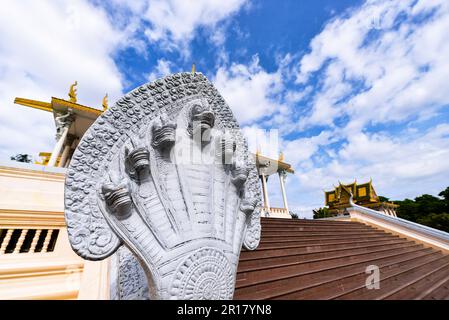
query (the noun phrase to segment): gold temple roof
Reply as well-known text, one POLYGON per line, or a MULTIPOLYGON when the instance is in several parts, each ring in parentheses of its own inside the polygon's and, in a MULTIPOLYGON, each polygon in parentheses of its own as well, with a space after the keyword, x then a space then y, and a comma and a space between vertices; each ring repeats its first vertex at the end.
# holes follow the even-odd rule
POLYGON ((294 169, 291 166, 291 165, 279 159, 274 159, 264 156, 263 156, 258 153, 254 154, 253 154, 255 158, 258 165, 264 162, 267 166, 267 174, 271 174, 279 170, 283 170, 289 173, 294 173, 294 169))
POLYGON ((24 98, 16 97, 14 101, 15 104, 21 105, 50 112, 52 112, 59 107, 63 106, 71 109, 89 113, 97 117, 102 114, 101 110, 93 108, 83 105, 69 101, 60 98, 52 97, 50 102, 46 102, 24 98))
POLYGON ((366 207, 377 206, 381 204, 385 206, 394 207, 398 206, 394 204, 389 202, 382 202, 379 198, 372 184, 372 179, 368 182, 360 184, 359 185, 356 180, 352 183, 348 184, 342 184, 340 181, 338 186, 336 186, 334 190, 330 191, 324 191, 325 195, 325 205, 332 209, 345 208, 350 206, 349 201, 350 196, 353 195, 353 201, 366 207))

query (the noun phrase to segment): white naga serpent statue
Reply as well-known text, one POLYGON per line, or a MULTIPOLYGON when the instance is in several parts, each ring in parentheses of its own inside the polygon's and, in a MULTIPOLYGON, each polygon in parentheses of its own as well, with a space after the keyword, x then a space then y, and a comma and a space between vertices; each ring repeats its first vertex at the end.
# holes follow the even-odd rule
POLYGON ((144 271, 150 299, 233 299, 236 271, 242 246, 253 251, 258 246, 260 235, 260 192, 255 164, 248 151, 246 142, 230 109, 213 85, 200 73, 178 73, 139 87, 118 100, 116 104, 103 113, 87 131, 76 149, 69 167, 65 184, 65 214, 70 242, 74 251, 83 258, 90 260, 101 260, 113 255, 122 244, 134 255, 144 271))

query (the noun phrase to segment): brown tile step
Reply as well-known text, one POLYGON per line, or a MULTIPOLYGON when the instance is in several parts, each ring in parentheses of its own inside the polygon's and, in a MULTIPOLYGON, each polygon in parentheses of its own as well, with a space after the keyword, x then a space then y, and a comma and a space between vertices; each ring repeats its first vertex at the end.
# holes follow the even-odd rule
POLYGON ((385 239, 387 240, 336 245, 322 246, 302 246, 293 248, 262 250, 247 252, 243 255, 240 256, 239 265, 239 270, 244 268, 269 266, 280 265, 286 263, 295 263, 304 259, 314 259, 314 257, 323 256, 331 257, 343 254, 347 252, 356 253, 364 251, 374 250, 381 247, 390 245, 407 243, 408 241, 404 239, 385 239))
MULTIPOLYGON (((362 237, 358 236, 344 237, 300 237, 298 240, 294 238, 282 239, 278 239, 274 238, 268 239, 262 238, 260 243, 256 250, 268 249, 287 248, 294 248, 298 246, 305 245, 325 245, 329 244, 350 243, 358 242, 363 241, 375 241, 386 237, 391 238, 399 238, 399 236, 385 233, 380 233, 362 237)), ((251 250, 242 249, 242 253, 245 252, 251 252, 251 250)))
POLYGON ((268 237, 266 238, 275 237, 283 238, 292 237, 318 236, 341 236, 339 237, 346 236, 357 235, 364 236, 362 235, 385 233, 380 230, 371 229, 373 230, 357 231, 347 231, 343 232, 327 231, 311 231, 293 232, 285 231, 279 232, 265 231, 262 233, 262 237, 268 237))
POLYGON ((330 222, 306 220, 298 221, 288 221, 284 222, 276 221, 267 221, 262 219, 261 221, 261 225, 264 226, 274 226, 285 227, 306 226, 310 226, 333 227, 354 227, 367 226, 369 225, 363 223, 357 222, 340 222, 336 223, 330 222))
POLYGON ((431 291, 432 287, 442 281, 449 279, 449 256, 445 263, 438 267, 408 282, 397 288, 392 292, 388 295, 383 298, 385 299, 390 300, 413 299, 418 298, 425 293, 427 289, 431 291))
POLYGON ((242 249, 241 253, 252 252, 262 250, 281 248, 285 248, 301 246, 308 245, 308 246, 323 245, 335 244, 348 243, 356 243, 360 241, 372 241, 388 239, 404 239, 399 236, 383 233, 377 233, 373 234, 360 234, 353 236, 326 237, 322 236, 289 237, 276 239, 276 238, 265 239, 263 242, 261 242, 256 250, 252 250, 242 249))
POLYGON ((348 228, 350 227, 337 227, 339 228, 331 227, 309 226, 301 226, 291 227, 293 226, 284 227, 272 226, 268 227, 262 226, 262 233, 269 232, 293 232, 316 231, 321 231, 319 232, 329 231, 337 233, 344 232, 361 232, 370 230, 374 229, 368 226, 354 227, 348 228))
POLYGON ((309 224, 334 225, 355 224, 363 224, 359 222, 347 221, 335 221, 327 220, 305 219, 294 219, 272 218, 267 218, 263 217, 262 216, 261 221, 262 224, 266 223, 270 223, 293 224, 309 224))
POLYGON ((343 220, 338 221, 334 220, 327 220, 305 219, 293 219, 271 218, 266 218, 262 217, 260 221, 262 225, 263 224, 283 224, 287 225, 300 224, 304 224, 327 225, 360 225, 365 223, 359 221, 353 220, 354 221, 347 220, 343 221, 343 220))
MULTIPOLYGON (((328 279, 314 283, 308 286, 295 289, 291 292, 283 295, 279 295, 272 298, 279 299, 292 299, 296 300, 305 299, 314 299, 329 300, 352 290, 355 290, 366 285, 366 280, 369 275, 365 272, 366 268, 369 264, 366 265, 354 270, 354 273, 342 274, 336 275, 334 279, 328 279)), ((424 248, 420 250, 402 255, 400 260, 377 264, 381 275, 386 276, 399 272, 405 268, 415 267, 440 257, 440 254, 430 248, 424 248)))
MULTIPOLYGON (((295 248, 299 247, 332 246, 359 243, 387 240, 404 239, 397 236, 383 234, 385 235, 380 235, 367 237, 347 238, 331 239, 319 241, 316 241, 316 239, 304 240, 295 240, 281 241, 265 242, 260 244, 256 251, 295 248)), ((245 254, 247 252, 255 252, 250 250, 241 251, 245 254)))
POLYGON ((277 223, 261 223, 262 228, 269 228, 271 227, 284 228, 309 227, 330 228, 338 229, 341 228, 353 228, 370 227, 369 225, 360 223, 353 223, 347 222, 349 223, 340 224, 308 223, 291 223, 287 224, 277 223))
MULTIPOLYGON (((358 259, 352 259, 338 264, 334 263, 329 265, 319 265, 293 273, 289 276, 277 277, 273 276, 268 278, 262 276, 259 280, 250 282, 243 280, 238 288, 236 288, 234 299, 267 299, 284 294, 287 294, 298 290, 298 288, 304 287, 325 281, 330 281, 342 277, 356 273, 363 272, 368 264, 376 264, 378 265, 392 263, 396 263, 407 258, 408 255, 414 252, 432 252, 432 249, 423 247, 419 245, 415 245, 398 251, 394 249, 385 251, 381 254, 377 253, 368 256, 364 255, 358 259)), ((273 269, 273 274, 276 274, 273 269)))
POLYGON ((395 274, 386 276, 381 275, 380 289, 376 290, 369 290, 364 286, 352 291, 336 297, 336 299, 342 299, 346 300, 351 299, 361 299, 365 300, 384 299, 390 295, 412 283, 422 276, 426 276, 433 272, 441 266, 445 266, 448 261, 449 263, 449 256, 441 254, 441 252, 438 252, 439 254, 436 259, 417 266, 407 267, 395 274))
POLYGON ((429 300, 449 300, 449 277, 446 277, 446 278, 433 285, 432 287, 425 291, 424 291, 422 296, 416 297, 416 299, 429 300))
POLYGON ((401 254, 421 247, 423 246, 413 243, 401 243, 388 246, 387 248, 382 248, 353 254, 347 252, 335 257, 329 257, 325 256, 321 258, 309 259, 305 258, 301 261, 273 267, 263 267, 247 271, 237 272, 236 288, 272 281, 291 278, 309 272, 316 272, 321 270, 334 269, 348 265, 355 264, 380 258, 394 254, 401 254))

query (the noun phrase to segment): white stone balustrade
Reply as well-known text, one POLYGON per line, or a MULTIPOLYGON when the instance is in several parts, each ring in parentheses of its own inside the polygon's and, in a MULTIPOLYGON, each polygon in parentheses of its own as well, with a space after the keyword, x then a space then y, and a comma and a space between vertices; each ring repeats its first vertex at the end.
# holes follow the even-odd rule
POLYGON ((104 270, 108 262, 92 262, 88 265, 72 251, 68 240, 63 211, 63 196, 65 173, 65 169, 13 162, 0 163, 0 232, 0 300, 11 299, 105 299, 109 288, 104 288, 103 284, 108 283, 107 274, 104 270), (95 283, 95 290, 90 289, 95 283))

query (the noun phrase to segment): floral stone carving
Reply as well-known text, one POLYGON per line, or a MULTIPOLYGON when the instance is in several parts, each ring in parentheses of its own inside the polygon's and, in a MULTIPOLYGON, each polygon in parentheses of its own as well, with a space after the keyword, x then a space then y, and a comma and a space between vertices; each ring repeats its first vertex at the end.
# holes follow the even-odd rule
POLYGON ((121 247, 117 270, 132 273, 118 280, 122 291, 129 292, 128 296, 138 297, 144 291, 148 293, 150 299, 232 299, 234 289, 236 272, 241 246, 251 250, 257 247, 260 237, 260 192, 255 164, 248 151, 246 142, 230 109, 212 84, 200 73, 178 73, 142 86, 127 94, 100 116, 88 130, 76 149, 68 170, 65 185, 65 214, 70 242, 74 251, 87 260, 100 260, 110 256, 121 247), (148 291, 141 290, 142 280, 140 274, 145 274, 148 291), (130 260, 129 251, 134 257, 130 260))

